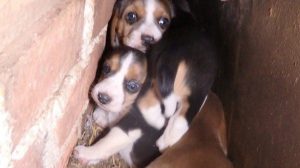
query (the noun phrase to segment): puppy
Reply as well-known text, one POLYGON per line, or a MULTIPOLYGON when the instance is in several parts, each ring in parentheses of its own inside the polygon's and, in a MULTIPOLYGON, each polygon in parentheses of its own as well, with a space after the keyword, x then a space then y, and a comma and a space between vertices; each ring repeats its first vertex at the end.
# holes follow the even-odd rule
POLYGON ((91 95, 98 107, 96 109, 93 114, 93 117, 97 124, 102 127, 106 127, 111 125, 118 121, 126 112, 133 103, 137 96, 141 88, 145 81, 147 73, 147 67, 146 56, 139 51, 128 47, 120 47, 109 52, 103 56, 102 68, 100 78, 96 85, 93 87, 91 95))
POLYGON ((216 63, 216 50, 210 40, 205 31, 198 26, 190 14, 179 10, 171 23, 170 27, 164 34, 162 39, 154 45, 148 57, 148 76, 140 93, 129 111, 116 125, 112 127, 108 134, 93 145, 88 147, 82 146, 77 146, 74 153, 77 158, 90 162, 102 160, 107 158, 113 154, 118 153, 132 166, 140 167, 144 167, 157 157, 167 148, 176 143, 187 130, 193 118, 204 103, 215 78, 217 66, 216 63))
POLYGON ((226 157, 227 152, 226 133, 226 127, 223 108, 222 104, 218 98, 215 94, 211 92, 208 96, 207 100, 201 111, 195 117, 187 133, 183 136, 181 140, 169 149, 165 151, 162 155, 149 165, 148 168, 214 168, 233 168, 232 164, 226 157))
POLYGON ((110 31, 110 37, 111 45, 114 47, 121 45, 121 44, 126 45, 139 50, 145 52, 148 47, 156 42, 161 38, 163 33, 168 28, 171 19, 174 15, 173 9, 172 5, 171 0, 117 0, 116 5, 115 3, 111 24, 110 31))
POLYGON ((208 34, 205 29, 198 25, 191 14, 186 12, 179 7, 177 7, 176 17, 172 21, 169 31, 165 33, 163 38, 155 45, 150 53, 153 65, 154 75, 159 91, 160 98, 164 106, 164 117, 169 120, 164 132, 158 140, 156 144, 161 152, 162 151, 176 143, 186 132, 193 118, 205 102, 206 98, 211 88, 215 78, 217 70, 217 51, 208 34))

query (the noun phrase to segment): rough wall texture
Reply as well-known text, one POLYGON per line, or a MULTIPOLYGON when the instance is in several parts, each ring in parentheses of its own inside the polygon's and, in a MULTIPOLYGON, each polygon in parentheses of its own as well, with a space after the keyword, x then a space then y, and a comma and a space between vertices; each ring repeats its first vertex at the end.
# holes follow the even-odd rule
POLYGON ((88 91, 95 74, 96 68, 105 43, 106 25, 111 13, 114 1, 110 0, 95 1, 91 0, 50 0, 40 1, 36 0, 10 1, 5 0, 0 2, 0 119, 0 167, 64 167, 73 146, 76 142, 82 114, 86 109, 88 102, 88 91))
POLYGON ((224 45, 228 50, 227 54, 224 58, 226 75, 225 79, 227 83, 223 89, 223 100, 228 113, 229 120, 230 149, 229 153, 232 160, 237 168, 295 168, 300 167, 300 87, 300 44, 300 1, 288 1, 272 0, 268 1, 254 0, 231 0, 221 5, 221 22, 224 40, 224 45))

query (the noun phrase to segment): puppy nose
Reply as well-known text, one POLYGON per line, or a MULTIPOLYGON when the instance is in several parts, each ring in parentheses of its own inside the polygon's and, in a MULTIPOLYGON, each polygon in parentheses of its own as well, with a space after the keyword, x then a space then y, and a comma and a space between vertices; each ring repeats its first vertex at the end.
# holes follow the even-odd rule
POLYGON ((147 35, 141 35, 141 40, 142 38, 143 45, 147 45, 155 43, 154 42, 154 37, 147 35))
POLYGON ((111 102, 111 99, 107 94, 103 93, 99 93, 98 95, 98 99, 100 103, 105 104, 109 104, 107 103, 111 102))

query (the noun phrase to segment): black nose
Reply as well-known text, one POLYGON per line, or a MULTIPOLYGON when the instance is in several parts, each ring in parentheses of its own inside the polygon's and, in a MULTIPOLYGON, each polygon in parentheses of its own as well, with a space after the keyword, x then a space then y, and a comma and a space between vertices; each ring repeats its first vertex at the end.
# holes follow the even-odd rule
POLYGON ((154 37, 147 35, 142 35, 141 38, 144 46, 145 45, 149 45, 154 43, 154 37))
POLYGON ((111 102, 111 99, 107 94, 101 93, 98 94, 98 99, 100 103, 105 104, 109 104, 107 103, 111 102))

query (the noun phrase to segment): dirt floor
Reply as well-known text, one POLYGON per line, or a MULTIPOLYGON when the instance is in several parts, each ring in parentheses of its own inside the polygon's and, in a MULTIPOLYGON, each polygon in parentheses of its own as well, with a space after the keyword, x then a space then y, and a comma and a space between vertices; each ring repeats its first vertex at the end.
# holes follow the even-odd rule
MULTIPOLYGON (((76 144, 81 145, 91 145, 94 141, 101 133, 103 129, 100 127, 93 121, 92 116, 92 110, 86 110, 91 112, 86 112, 86 114, 84 114, 84 120, 82 126, 82 135, 76 144)), ((121 159, 119 155, 115 155, 111 157, 107 160, 101 162, 97 164, 91 165, 85 165, 81 164, 73 155, 70 158, 69 162, 67 167, 70 168, 129 168, 129 167, 125 162, 125 161, 121 159)))

